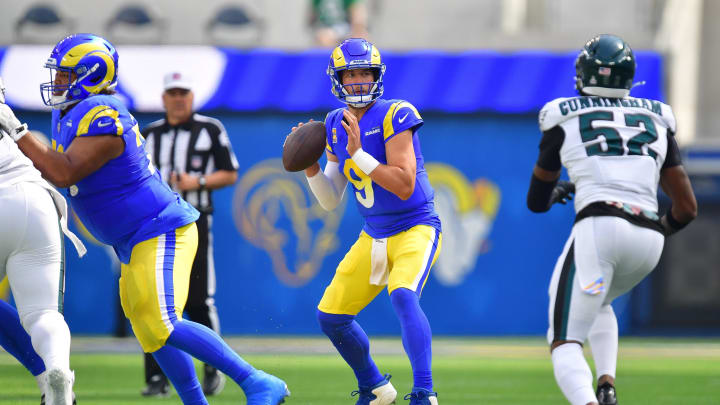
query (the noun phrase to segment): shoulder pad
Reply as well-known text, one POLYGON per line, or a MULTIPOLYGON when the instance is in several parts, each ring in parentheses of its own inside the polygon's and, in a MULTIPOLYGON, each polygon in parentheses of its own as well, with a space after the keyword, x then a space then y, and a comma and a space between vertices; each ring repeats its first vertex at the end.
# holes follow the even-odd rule
POLYGON ((325 122, 326 126, 331 125, 333 125, 333 122, 342 119, 337 117, 342 117, 344 108, 338 108, 336 109, 331 111, 326 115, 325 122))
POLYGON ((417 109, 409 102, 401 100, 398 100, 391 103, 385 115, 383 122, 383 136, 386 141, 394 135, 408 129, 422 125, 423 120, 417 109))
POLYGON ((673 132, 673 134, 676 133, 676 119, 673 111, 670 105, 661 102, 662 119, 666 124, 669 130, 673 132))
POLYGON ((124 129, 119 117, 120 113, 113 107, 106 105, 96 105, 85 112, 81 117, 77 127, 76 136, 84 136, 105 135, 112 134, 120 136, 124 133, 124 129))
POLYGON ((557 98, 545 104, 539 113, 538 120, 539 126, 541 131, 543 132, 556 126, 568 118, 562 114, 559 107, 560 103, 568 99, 569 98, 557 98))

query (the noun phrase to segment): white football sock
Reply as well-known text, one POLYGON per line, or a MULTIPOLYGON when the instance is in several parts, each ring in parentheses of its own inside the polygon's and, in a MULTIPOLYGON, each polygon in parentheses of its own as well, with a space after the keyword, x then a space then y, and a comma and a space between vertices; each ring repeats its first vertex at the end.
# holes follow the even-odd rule
POLYGON ((59 369, 69 371, 70 340, 71 340, 69 329, 64 318, 59 312, 52 310, 44 310, 32 312, 22 317, 22 322, 23 326, 30 336, 33 348, 42 359, 45 365, 45 370, 59 369))
POLYGON ((44 394, 45 394, 46 389, 47 369, 43 372, 35 376, 39 389, 43 395, 44 394))
POLYGON ((602 307, 595 320, 589 333, 588 338, 596 368, 596 374, 598 378, 603 375, 608 375, 615 378, 616 373, 618 349, 618 329, 617 320, 611 305, 607 305, 602 307))
POLYGON ((597 399, 594 393, 593 386, 592 374, 583 354, 582 346, 576 343, 565 343, 555 348, 552 352, 552 359, 556 381, 565 396, 572 405, 585 405, 591 403, 597 403, 597 399))

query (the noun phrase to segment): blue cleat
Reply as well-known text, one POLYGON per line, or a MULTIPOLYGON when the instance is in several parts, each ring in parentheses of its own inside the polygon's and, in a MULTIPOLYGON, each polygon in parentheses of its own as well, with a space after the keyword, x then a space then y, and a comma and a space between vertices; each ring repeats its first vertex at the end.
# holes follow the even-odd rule
POLYGON ((275 405, 282 404, 290 394, 286 383, 280 379, 261 370, 256 370, 242 382, 241 387, 245 393, 247 401, 247 405, 275 405))
POLYGON ((404 397, 405 400, 410 400, 409 405, 438 405, 437 394, 438 393, 422 389, 417 390, 409 394, 404 397))
POLYGON ((358 390, 352 392, 351 396, 360 395, 355 405, 385 405, 394 404, 397 394, 397 392, 389 381, 391 379, 391 375, 385 374, 384 379, 374 386, 367 388, 360 387, 358 390))

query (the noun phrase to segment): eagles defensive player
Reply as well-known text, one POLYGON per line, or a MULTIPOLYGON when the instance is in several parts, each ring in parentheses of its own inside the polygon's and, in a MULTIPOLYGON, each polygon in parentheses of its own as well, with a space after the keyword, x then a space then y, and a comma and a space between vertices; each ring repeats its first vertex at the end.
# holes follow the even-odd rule
POLYGON ((207 404, 196 375, 190 355, 214 366, 236 381, 245 391, 248 405, 277 405, 289 394, 283 381, 252 367, 228 347, 220 337, 207 327, 181 318, 187 297, 190 271, 197 246, 197 230, 194 222, 199 213, 169 188, 148 159, 137 122, 120 101, 111 95, 117 81, 118 55, 112 44, 100 37, 89 34, 74 34, 60 41, 53 50, 45 66, 50 69, 52 81, 41 85, 43 101, 52 108, 52 148, 47 147, 28 134, 27 125, 21 124, 6 104, 0 105, 0 124, 46 178, 58 187, 68 188, 69 200, 84 225, 98 240, 113 246, 121 262, 120 294, 122 306, 144 351, 153 354, 185 404, 207 404))
POLYGON ((427 319, 419 304, 419 299, 430 270, 440 251, 441 241, 441 225, 433 203, 434 193, 425 170, 417 131, 424 122, 415 107, 406 101, 381 99, 385 66, 376 47, 362 39, 347 39, 332 52, 327 72, 331 80, 333 94, 349 107, 330 111, 325 120, 327 135, 326 153, 328 161, 323 172, 317 162, 305 171, 311 189, 324 209, 333 210, 342 198, 349 180, 365 224, 359 238, 338 266, 334 277, 321 299, 317 314, 322 329, 355 373, 360 388, 352 393, 359 396, 356 404, 382 405, 394 403, 397 393, 389 381, 390 376, 381 374, 370 356, 368 337, 355 319, 356 315, 387 286, 391 301, 401 325, 403 344, 412 365, 414 380, 412 392, 405 397, 414 405, 437 404, 437 395, 433 390, 431 366, 431 330, 427 319))
MULTIPOLYGON (((65 200, 41 175, 28 158, 24 156, 12 139, 0 128, 0 223, 2 227, 0 234, 0 280, 6 277, 14 297, 17 310, 4 301, 0 300, 0 346, 15 357, 35 376, 42 394, 41 405, 70 405, 74 403, 72 389, 74 375, 70 368, 70 332, 63 315, 65 268, 64 234, 72 241, 81 258, 87 250, 82 243, 67 227, 67 205, 65 200)), ((3 84, 0 78, 0 104, 4 105, 5 101, 3 84)), ((0 113, 0 123, 7 117, 6 112, 10 109, 2 109, 0 113)))
POLYGON ((574 405, 598 404, 605 405, 617 404, 615 381, 618 339, 617 320, 610 304, 617 297, 629 291, 651 272, 659 261, 665 238, 681 229, 696 217, 697 205, 688 177, 683 168, 675 139, 676 121, 670 106, 655 100, 629 97, 636 66, 634 54, 628 44, 616 36, 600 35, 587 42, 576 61, 576 87, 581 96, 553 100, 544 106, 539 115, 540 128, 543 133, 538 160, 534 169, 527 200, 528 206, 533 212, 546 212, 554 202, 563 202, 575 192, 576 219, 569 238, 555 266, 549 289, 550 294, 548 341, 551 347, 555 378, 566 398, 574 405), (593 392, 591 371, 583 355, 582 346, 586 339, 590 341, 598 379, 597 391, 593 392), (672 206, 661 218, 658 214, 657 189, 658 181, 672 201, 672 206), (557 182, 564 164, 572 182, 557 182))

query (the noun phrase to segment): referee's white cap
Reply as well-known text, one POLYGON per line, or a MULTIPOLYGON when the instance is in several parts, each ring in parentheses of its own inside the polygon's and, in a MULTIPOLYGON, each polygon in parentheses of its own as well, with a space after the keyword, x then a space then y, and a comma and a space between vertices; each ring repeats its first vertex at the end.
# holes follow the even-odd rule
POLYGON ((175 89, 179 89, 192 90, 192 85, 191 80, 187 76, 182 73, 178 72, 169 72, 164 77, 164 90, 175 89))

